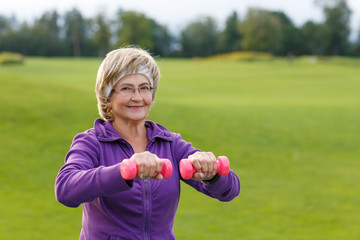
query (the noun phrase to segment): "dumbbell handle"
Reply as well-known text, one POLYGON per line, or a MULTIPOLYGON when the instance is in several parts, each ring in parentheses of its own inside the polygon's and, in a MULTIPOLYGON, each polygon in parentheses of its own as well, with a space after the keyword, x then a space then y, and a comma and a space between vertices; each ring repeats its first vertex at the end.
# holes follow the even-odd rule
MULTIPOLYGON (((180 173, 183 179, 191 179, 194 173, 198 172, 192 164, 190 160, 186 159, 182 159, 180 162, 180 167, 179 165, 180 171, 180 173)), ((216 172, 221 176, 226 176, 229 174, 230 170, 230 166, 228 158, 225 156, 219 156, 217 159, 217 167, 216 172)))
MULTIPOLYGON (((120 172, 123 179, 127 180, 131 180, 135 178, 138 171, 138 169, 135 161, 134 160, 126 159, 120 164, 120 172)), ((163 161, 163 166, 160 172, 163 176, 164 179, 167 179, 171 177, 173 169, 172 165, 170 160, 166 159, 162 159, 163 161)))

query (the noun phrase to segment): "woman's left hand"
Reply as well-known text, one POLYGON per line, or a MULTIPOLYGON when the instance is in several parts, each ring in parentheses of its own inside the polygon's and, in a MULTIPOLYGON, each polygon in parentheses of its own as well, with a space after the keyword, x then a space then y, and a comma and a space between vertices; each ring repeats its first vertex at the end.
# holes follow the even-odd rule
POLYGON ((215 156, 212 152, 197 152, 193 154, 189 156, 188 155, 188 160, 190 160, 192 164, 197 171, 193 176, 192 179, 197 181, 208 180, 212 179, 216 174, 217 172, 216 173, 217 160, 215 156))

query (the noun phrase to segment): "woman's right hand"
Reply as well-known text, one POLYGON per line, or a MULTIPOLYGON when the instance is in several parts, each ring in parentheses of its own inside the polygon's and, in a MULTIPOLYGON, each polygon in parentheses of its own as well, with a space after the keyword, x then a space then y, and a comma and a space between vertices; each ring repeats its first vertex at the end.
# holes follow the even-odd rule
POLYGON ((148 151, 147 151, 140 153, 136 153, 129 159, 135 161, 136 165, 137 165, 138 171, 136 177, 136 179, 145 180, 162 180, 164 176, 160 173, 162 169, 163 165, 163 160, 158 157, 154 154, 148 151))

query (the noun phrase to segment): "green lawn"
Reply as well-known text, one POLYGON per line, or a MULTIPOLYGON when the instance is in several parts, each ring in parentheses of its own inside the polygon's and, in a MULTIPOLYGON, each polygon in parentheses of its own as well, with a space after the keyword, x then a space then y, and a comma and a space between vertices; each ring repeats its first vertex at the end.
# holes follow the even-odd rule
MULTIPOLYGON (((288 65, 284 59, 276 59, 269 61, 241 61, 157 59, 162 73, 156 100, 149 118, 180 134, 203 151, 212 151, 217 155, 227 155, 230 159, 232 168, 240 177, 242 190, 240 196, 231 202, 222 203, 204 196, 184 184, 174 229, 178 239, 233 239, 256 240, 270 239, 337 240, 360 240, 360 76, 360 59, 333 58, 311 65, 310 58, 295 59, 293 65, 288 65)), ((81 228, 81 208, 75 209, 68 208, 56 202, 54 195, 54 180, 75 134, 92 127, 94 119, 98 117, 94 87, 97 69, 101 61, 97 59, 45 58, 29 58, 24 65, 0 66, 0 165, 0 239, 77 239, 81 228)))

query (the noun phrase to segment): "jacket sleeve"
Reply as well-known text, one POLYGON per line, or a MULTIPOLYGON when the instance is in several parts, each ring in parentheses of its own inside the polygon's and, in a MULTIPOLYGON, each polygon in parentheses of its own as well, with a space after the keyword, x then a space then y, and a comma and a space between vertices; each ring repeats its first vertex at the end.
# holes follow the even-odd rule
MULTIPOLYGON (((240 194, 240 181, 238 177, 234 171, 230 170, 230 173, 226 176, 221 176, 216 182, 209 184, 202 181, 190 180, 183 180, 187 184, 194 188, 198 191, 203 193, 213 198, 215 198, 221 201, 230 201, 240 194)), ((185 158, 199 150, 195 149, 192 144, 185 141, 181 138, 180 134, 175 134, 173 144, 173 149, 174 161, 179 165, 180 160, 185 158)))
POLYGON ((100 144, 96 138, 89 135, 89 133, 79 133, 74 139, 70 149, 65 158, 65 163, 58 172, 55 183, 55 193, 57 201, 69 207, 76 207, 85 202, 89 202, 100 196, 113 194, 117 192, 129 190, 132 186, 132 181, 126 181, 121 177, 120 170, 120 164, 104 167, 106 166, 99 166, 100 144))

